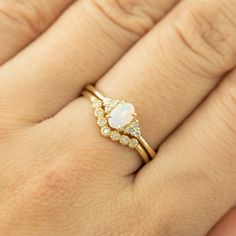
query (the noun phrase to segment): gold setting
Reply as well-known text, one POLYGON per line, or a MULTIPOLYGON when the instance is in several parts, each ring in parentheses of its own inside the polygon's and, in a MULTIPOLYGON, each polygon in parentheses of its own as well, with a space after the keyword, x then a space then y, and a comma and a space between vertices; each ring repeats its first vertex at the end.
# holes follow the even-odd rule
POLYGON ((117 106, 121 104, 125 104, 126 102, 122 100, 109 98, 105 97, 100 93, 91 85, 89 85, 83 90, 83 95, 89 98, 91 102, 94 109, 94 114, 97 119, 97 124, 101 130, 101 134, 105 137, 109 138, 113 141, 129 147, 136 150, 140 155, 143 159, 146 164, 150 159, 153 159, 156 155, 156 153, 150 146, 142 136, 140 127, 139 122, 137 118, 137 114, 134 112, 132 120, 128 124, 121 128, 115 129, 109 126, 108 118, 110 118, 110 114, 117 106))

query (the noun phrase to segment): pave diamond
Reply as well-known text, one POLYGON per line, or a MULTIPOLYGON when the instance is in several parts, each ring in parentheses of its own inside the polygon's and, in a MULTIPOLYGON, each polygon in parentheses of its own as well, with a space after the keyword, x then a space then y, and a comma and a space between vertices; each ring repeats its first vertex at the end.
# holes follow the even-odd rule
POLYGON ((128 134, 132 134, 134 131, 133 127, 129 126, 124 129, 124 133, 128 134))
POLYGON ((101 134, 106 137, 109 137, 111 133, 111 129, 110 128, 105 126, 106 127, 102 127, 101 130, 101 134))
POLYGON ((111 112, 113 108, 117 106, 119 104, 119 100, 117 99, 111 99, 107 98, 107 100, 106 98, 104 102, 105 108, 105 112, 107 113, 111 112))
POLYGON ((96 117, 100 117, 104 116, 105 112, 102 108, 97 108, 95 111, 95 115, 96 117))
POLYGON ((141 136, 141 132, 138 130, 136 131, 135 131, 131 134, 136 137, 137 137, 137 138, 141 136))
POLYGON ((107 119, 106 121, 105 117, 102 117, 98 119, 97 123, 99 127, 102 127, 106 125, 107 123, 107 119))
POLYGON ((138 140, 136 139, 131 139, 129 143, 129 147, 132 148, 136 148, 138 145, 138 140))
POLYGON ((127 129, 131 132, 128 133, 135 137, 140 137, 141 135, 141 131, 138 120, 136 119, 127 127, 131 129, 127 129))
POLYGON ((98 99, 95 99, 92 103, 93 108, 96 109, 101 107, 102 105, 102 101, 98 99))
POLYGON ((112 131, 110 136, 113 141, 119 141, 121 135, 120 134, 118 131, 112 131))
POLYGON ((133 105, 129 103, 124 103, 117 105, 110 113, 110 118, 109 116, 108 122, 110 126, 111 127, 115 129, 121 129, 130 123, 133 119, 135 115, 135 110, 133 105))
POLYGON ((123 134, 120 138, 120 140, 119 140, 122 145, 128 145, 130 141, 130 138, 128 136, 124 135, 123 134))
POLYGON ((112 99, 107 97, 105 97, 103 101, 104 105, 105 105, 109 104, 112 99))

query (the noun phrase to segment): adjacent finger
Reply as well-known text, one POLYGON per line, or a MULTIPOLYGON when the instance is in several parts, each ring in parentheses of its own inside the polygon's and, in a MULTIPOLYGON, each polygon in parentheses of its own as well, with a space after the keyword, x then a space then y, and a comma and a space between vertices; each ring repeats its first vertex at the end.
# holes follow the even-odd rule
POLYGON ((178 1, 176 0, 165 0, 133 1, 129 2, 125 1, 119 5, 117 1, 113 0, 109 1, 82 1, 77 2, 38 40, 13 60, 3 67, 0 72, 1 85, 0 94, 0 100, 7 108, 9 112, 29 122, 37 122, 47 118, 53 115, 77 96, 84 85, 91 82, 95 82, 99 78, 147 31, 152 28, 155 23, 166 14, 169 9, 178 1))
POLYGON ((139 43, 103 78, 98 82, 97 87, 102 93, 109 97, 124 99, 136 105, 144 135, 153 146, 157 147, 163 139, 179 125, 183 120, 217 84, 224 74, 231 70, 236 64, 236 5, 234 1, 230 0, 224 1, 207 0, 195 1, 182 1, 168 16, 139 43))
POLYGON ((145 201, 156 206, 152 214, 157 214, 157 219, 165 210, 171 214, 169 222, 176 233, 172 235, 205 235, 236 203, 236 146, 236 112, 235 108, 236 104, 236 71, 228 77, 221 84, 198 110, 160 147, 159 158, 155 160, 138 174, 136 181, 137 192, 145 193, 150 198, 145 201), (159 210, 159 206, 163 211, 159 210))
POLYGON ((50 26, 55 20, 74 0, 61 0, 57 1, 51 0, 42 0, 36 1, 32 0, 28 1, 23 1, 9 0, 7 1, 0 1, 0 65, 8 60, 15 55, 24 48, 50 26))
POLYGON ((233 209, 223 217, 220 221, 211 231, 208 235, 209 236, 232 236, 236 235, 236 223, 235 225, 236 219, 236 209, 233 209))

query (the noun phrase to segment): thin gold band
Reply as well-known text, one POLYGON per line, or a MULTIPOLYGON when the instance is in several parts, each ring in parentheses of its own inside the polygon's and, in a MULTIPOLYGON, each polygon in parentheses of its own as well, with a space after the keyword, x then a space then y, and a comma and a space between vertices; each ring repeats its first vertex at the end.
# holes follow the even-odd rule
POLYGON ((100 92, 96 90, 94 86, 90 85, 89 85, 85 87, 86 90, 90 92, 90 93, 94 95, 98 98, 103 101, 105 98, 100 92))
POLYGON ((151 158, 152 159, 154 159, 156 157, 156 153, 153 149, 147 142, 143 137, 144 136, 141 136, 137 138, 139 141, 144 147, 147 152, 151 158))
POLYGON ((136 148, 136 150, 142 158, 145 163, 145 164, 149 162, 150 161, 149 156, 142 146, 139 144, 136 148))
MULTIPOLYGON (((148 143, 144 138, 144 137, 141 136, 137 138, 144 148, 152 160, 153 159, 156 157, 156 153, 155 151, 148 143)), ((94 95, 101 100, 104 101, 105 97, 98 91, 96 90, 94 86, 90 85, 89 85, 85 87, 86 90, 90 92, 90 93, 94 95)))

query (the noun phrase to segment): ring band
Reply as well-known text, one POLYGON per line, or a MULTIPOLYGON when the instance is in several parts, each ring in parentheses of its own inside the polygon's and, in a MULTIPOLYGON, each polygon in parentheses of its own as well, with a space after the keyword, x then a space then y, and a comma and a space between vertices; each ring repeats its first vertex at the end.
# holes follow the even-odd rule
POLYGON ((153 148, 149 145, 142 135, 141 131, 135 110, 133 105, 122 100, 109 98, 104 96, 91 85, 85 87, 82 93, 85 97, 89 98, 95 111, 95 115, 97 118, 97 123, 101 130, 101 134, 106 137, 110 137, 112 141, 117 141, 124 145, 128 146, 136 150, 145 162, 146 164, 150 159, 154 159, 156 157, 156 153, 153 148))

